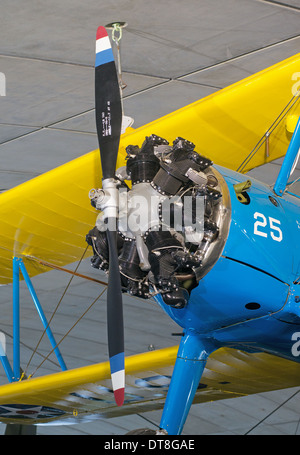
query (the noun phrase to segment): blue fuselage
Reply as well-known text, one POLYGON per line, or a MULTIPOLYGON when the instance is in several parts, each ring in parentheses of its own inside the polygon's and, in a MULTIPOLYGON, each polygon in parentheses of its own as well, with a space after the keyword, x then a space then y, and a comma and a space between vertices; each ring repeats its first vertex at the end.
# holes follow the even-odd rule
POLYGON ((221 255, 213 267, 200 281, 197 287, 193 289, 187 306, 182 309, 175 309, 166 305, 158 298, 159 303, 175 322, 189 332, 196 332, 211 340, 217 346, 230 346, 246 350, 261 350, 296 361, 300 360, 300 347, 298 352, 297 346, 298 334, 300 339, 300 218, 300 198, 286 193, 283 197, 277 197, 270 187, 251 178, 252 185, 248 191, 249 203, 245 204, 238 201, 234 185, 245 180, 246 176, 217 166, 218 171, 222 174, 228 187, 231 205, 231 217, 229 233, 221 255))

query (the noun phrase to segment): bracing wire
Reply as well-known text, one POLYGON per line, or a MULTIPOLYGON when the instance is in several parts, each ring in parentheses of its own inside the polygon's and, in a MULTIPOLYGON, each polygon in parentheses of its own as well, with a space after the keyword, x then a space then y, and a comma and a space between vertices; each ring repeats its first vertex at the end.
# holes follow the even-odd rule
POLYGON ((248 435, 251 432, 272 415, 281 408, 298 394, 299 394, 300 390, 300 389, 299 389, 287 399, 282 403, 279 405, 272 411, 262 419, 244 434, 244 435, 248 435))
POLYGON ((37 371, 50 356, 54 351, 69 334, 73 329, 79 322, 88 312, 93 306, 102 296, 107 289, 105 287, 100 293, 93 301, 80 317, 77 320, 73 325, 65 334, 61 339, 56 345, 36 368, 34 372, 29 377, 33 377, 37 371))
MULTIPOLYGON (((279 114, 272 124, 271 125, 267 132, 269 137, 280 123, 299 100, 300 99, 300 95, 299 90, 289 101, 279 114)), ((243 172, 244 169, 249 162, 254 157, 261 147, 265 142, 267 138, 266 134, 262 136, 255 146, 240 165, 237 169, 237 172, 243 172)))
MULTIPOLYGON (((65 288, 62 295, 53 312, 49 320, 47 325, 44 329, 38 342, 32 353, 24 371, 24 375, 25 375, 34 356, 45 334, 59 307, 60 307, 61 303, 65 296, 72 282, 75 275, 72 275, 65 288)), ((76 273, 85 255, 88 248, 88 245, 87 245, 75 269, 75 273, 76 273)))

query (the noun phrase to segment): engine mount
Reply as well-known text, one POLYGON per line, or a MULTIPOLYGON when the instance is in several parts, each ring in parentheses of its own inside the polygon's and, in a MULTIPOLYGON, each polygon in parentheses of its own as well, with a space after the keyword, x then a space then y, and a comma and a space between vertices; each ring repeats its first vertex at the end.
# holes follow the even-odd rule
MULTIPOLYGON (((210 160, 196 152, 194 144, 180 137, 175 140, 171 147, 166 140, 154 135, 146 138, 141 148, 131 145, 126 148, 127 155, 126 166, 117 170, 115 179, 111 186, 118 190, 118 222, 116 227, 118 244, 120 272, 123 290, 142 298, 149 298, 160 292, 165 303, 179 309, 186 306, 191 291, 211 268, 220 256, 228 235, 230 219, 230 200, 227 186, 222 176, 214 167, 210 160)), ((94 255, 91 261, 93 267, 108 271, 108 248, 106 236, 106 221, 103 211, 104 204, 109 205, 110 190, 94 189, 89 194, 93 206, 102 211, 97 218, 96 225, 86 236, 87 243, 92 246, 94 255)))

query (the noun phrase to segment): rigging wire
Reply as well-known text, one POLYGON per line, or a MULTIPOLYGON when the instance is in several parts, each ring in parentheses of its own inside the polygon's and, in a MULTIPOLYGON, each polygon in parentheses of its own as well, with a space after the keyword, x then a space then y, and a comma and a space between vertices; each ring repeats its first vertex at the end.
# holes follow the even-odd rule
POLYGON ((187 45, 183 45, 179 42, 175 41, 169 39, 164 36, 164 37, 148 32, 144 32, 146 31, 136 29, 131 27, 127 27, 125 32, 128 32, 141 38, 147 39, 154 42, 168 47, 173 48, 176 50, 181 50, 190 52, 196 54, 200 55, 201 53, 197 51, 191 46, 187 45))
POLYGON ((77 320, 73 325, 65 334, 52 350, 51 350, 41 363, 37 366, 35 370, 29 377, 32 378, 37 371, 50 356, 54 351, 69 334, 73 329, 79 322, 88 312, 92 307, 102 296, 107 289, 108 288, 104 288, 100 293, 93 301, 90 305, 84 312, 77 320))
MULTIPOLYGON (((298 390, 282 403, 279 405, 272 411, 266 416, 262 419, 244 434, 244 435, 248 435, 251 432, 267 419, 269 417, 282 407, 298 394, 300 391, 300 389, 298 389, 298 390)), ((299 421, 298 424, 299 426, 299 421)))
POLYGON ((160 429, 160 426, 159 425, 148 418, 139 413, 137 413, 137 417, 138 416, 146 421, 146 422, 151 424, 159 429, 160 429))
POLYGON ((267 132, 263 135, 252 150, 240 165, 237 169, 237 172, 243 172, 245 167, 250 161, 254 157, 261 147, 270 136, 284 118, 288 113, 300 99, 300 92, 298 91, 289 101, 274 121, 271 125, 267 132))
POLYGON ((90 276, 84 275, 72 270, 59 266, 56 265, 35 257, 33 256, 28 256, 28 255, 24 258, 34 261, 38 262, 39 264, 56 270, 65 272, 78 277, 83 278, 89 281, 90 281, 107 286, 108 283, 94 278, 90 276))
MULTIPOLYGON (((4 333, 5 337, 10 338, 12 341, 13 343, 13 335, 7 332, 1 327, 1 332, 4 333)), ((22 346, 30 351, 34 350, 33 349, 32 347, 25 343, 21 340, 20 339, 20 343, 22 346)), ((54 360, 50 359, 49 360, 50 362, 57 367, 59 367, 59 363, 54 360)), ((44 358, 45 358, 45 355, 40 352, 37 351, 36 354, 41 357, 44 358)), ((22 372, 22 376, 23 378, 23 373, 26 374, 24 373, 26 372, 22 372)))
MULTIPOLYGON (((34 356, 45 334, 59 307, 69 288, 75 275, 72 275, 59 301, 56 306, 46 327, 45 327, 39 340, 31 355, 29 360, 24 371, 24 375, 25 375, 34 356)), ((88 245, 87 245, 75 269, 75 274, 81 264, 84 257, 88 248, 88 245)), ((44 363, 45 359, 42 363, 44 363)))
POLYGON ((294 435, 297 435, 299 426, 300 424, 300 418, 299 418, 296 428, 294 435))

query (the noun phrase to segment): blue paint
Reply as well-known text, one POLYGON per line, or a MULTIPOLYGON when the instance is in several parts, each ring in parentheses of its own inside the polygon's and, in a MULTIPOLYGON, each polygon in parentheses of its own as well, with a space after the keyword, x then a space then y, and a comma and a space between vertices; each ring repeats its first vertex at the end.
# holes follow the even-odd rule
POLYGON ((35 291, 25 266, 22 260, 19 260, 19 266, 25 281, 34 303, 40 318, 42 322, 52 347, 55 353, 62 370, 65 371, 67 368, 56 342, 49 325, 44 313, 41 305, 35 291))
POLYGON ((106 63, 108 63, 114 61, 113 51, 110 47, 109 49, 101 51, 96 54, 95 65, 95 67, 97 67, 106 63))
POLYGON ((1 355, 0 358, 0 360, 4 369, 6 375, 10 383, 14 381, 14 374, 9 362, 6 355, 1 355))
POLYGON ((180 344, 171 382, 167 396, 160 424, 160 428, 166 430, 168 434, 175 435, 181 434, 185 422, 194 398, 195 393, 197 389, 209 355, 216 347, 207 339, 200 337, 197 333, 189 332, 183 336, 180 344))
POLYGON ((19 267, 19 258, 13 258, 13 370, 14 380, 19 380, 20 376, 20 305, 19 294, 20 296, 19 285, 20 274, 19 267))
POLYGON ((180 434, 190 406, 201 377, 207 358, 212 351, 226 346, 247 351, 265 352, 300 363, 300 341, 294 341, 300 338, 300 198, 283 192, 288 180, 299 148, 300 138, 300 121, 299 121, 274 189, 252 178, 252 185, 248 192, 250 203, 242 204, 236 196, 234 185, 247 179, 244 175, 215 165, 225 180, 229 191, 231 204, 231 220, 229 232, 223 251, 214 265, 199 282, 198 286, 191 291, 189 302, 184 309, 176 309, 166 305, 160 296, 156 296, 156 300, 163 309, 187 334, 182 340, 179 350, 160 426, 167 430, 169 434, 180 434))
POLYGON ((110 362, 111 374, 124 370, 124 353, 120 353, 115 355, 110 358, 110 362))
POLYGON ((67 368, 56 342, 42 308, 22 259, 15 257, 13 259, 13 371, 6 356, 2 349, 0 351, 0 360, 7 376, 8 380, 11 382, 20 380, 20 290, 19 286, 20 278, 20 271, 21 271, 36 308, 57 358, 62 370, 65 371, 67 368))
POLYGON ((297 123, 297 124, 289 145, 285 158, 274 187, 274 191, 278 196, 283 194, 289 179, 293 165, 297 156, 300 146, 300 116, 297 123))

